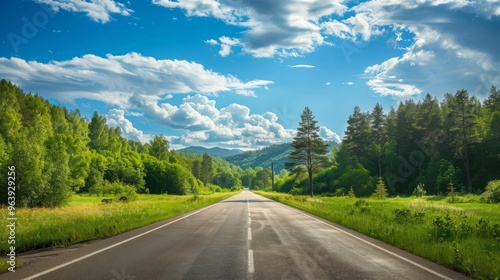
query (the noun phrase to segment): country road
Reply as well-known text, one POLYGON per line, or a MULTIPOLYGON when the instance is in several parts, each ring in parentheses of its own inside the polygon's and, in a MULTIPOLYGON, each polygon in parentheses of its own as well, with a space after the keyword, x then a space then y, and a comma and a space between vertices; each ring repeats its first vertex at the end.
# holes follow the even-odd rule
POLYGON ((214 205, 110 238, 76 245, 68 248, 45 251, 19 256, 26 265, 13 273, 0 274, 0 279, 67 279, 71 280, 86 279, 127 280, 140 279, 312 279, 469 279, 460 274, 360 234, 273 201, 246 190, 241 193, 214 205))

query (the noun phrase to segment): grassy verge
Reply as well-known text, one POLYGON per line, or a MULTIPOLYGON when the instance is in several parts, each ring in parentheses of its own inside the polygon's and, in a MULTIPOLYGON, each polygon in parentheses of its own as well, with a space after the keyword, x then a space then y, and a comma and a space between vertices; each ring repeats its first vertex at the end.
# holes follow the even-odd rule
POLYGON ((435 262, 478 279, 500 279, 500 205, 496 205, 476 203, 457 203, 451 204, 444 201, 435 201, 432 197, 424 198, 392 198, 384 200, 363 199, 343 197, 319 197, 312 199, 305 196, 298 196, 269 192, 255 192, 259 194, 347 227, 435 262))
MULTIPOLYGON (((16 254, 36 249, 52 247, 62 247, 85 241, 113 236, 121 233, 194 210, 220 201, 236 194, 238 192, 229 192, 199 196, 196 201, 190 196, 156 195, 140 195, 137 201, 125 203, 116 202, 108 204, 101 203, 102 197, 74 196, 71 203, 64 207, 50 209, 46 208, 26 209, 20 209, 16 210, 17 223, 15 244, 16 254)), ((6 255, 10 246, 6 241, 9 234, 7 226, 1 226, 0 252, 2 256, 6 255)), ((0 266, 0 273, 6 271, 8 266, 6 262, 2 260, 0 266)), ((1 211, 2 220, 6 221, 8 211, 3 207, 1 211)))

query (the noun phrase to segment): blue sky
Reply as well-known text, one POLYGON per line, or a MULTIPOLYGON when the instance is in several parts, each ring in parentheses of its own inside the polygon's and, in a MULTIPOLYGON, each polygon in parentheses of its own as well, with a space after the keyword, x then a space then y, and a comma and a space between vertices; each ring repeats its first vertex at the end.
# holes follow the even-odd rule
POLYGON ((14 82, 25 90, 38 94, 56 104, 80 109, 89 119, 95 110, 106 116, 109 124, 120 127, 126 137, 145 142, 158 133, 167 136, 174 148, 194 145, 231 148, 252 149, 291 140, 305 106, 310 107, 317 119, 323 138, 337 141, 343 137, 347 119, 356 105, 368 112, 378 102, 387 110, 407 98, 421 99, 428 92, 440 98, 446 93, 464 88, 481 99, 486 97, 491 85, 500 85, 500 1, 444 0, 371 1, 313 0, 286 0, 268 1, 246 0, 227 1, 217 0, 132 0, 128 1, 100 0, 3 0, 0 21, 0 77, 14 82))

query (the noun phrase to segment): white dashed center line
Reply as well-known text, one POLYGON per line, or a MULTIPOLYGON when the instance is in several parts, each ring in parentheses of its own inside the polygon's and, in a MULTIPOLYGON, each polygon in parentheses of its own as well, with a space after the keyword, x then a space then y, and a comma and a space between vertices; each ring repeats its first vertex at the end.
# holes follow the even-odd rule
POLYGON ((250 249, 250 242, 252 239, 251 221, 250 208, 248 196, 247 194, 247 202, 248 222, 248 249, 248 273, 254 273, 255 270, 254 265, 254 258, 253 251, 254 250, 250 249))

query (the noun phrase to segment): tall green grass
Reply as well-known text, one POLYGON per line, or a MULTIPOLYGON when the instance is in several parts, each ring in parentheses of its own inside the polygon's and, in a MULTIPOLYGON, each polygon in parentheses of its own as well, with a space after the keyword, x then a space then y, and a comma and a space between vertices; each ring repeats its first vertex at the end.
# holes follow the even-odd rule
POLYGON ((362 233, 468 275, 477 279, 498 279, 500 275, 500 205, 469 202, 449 204, 445 199, 434 201, 432 197, 422 198, 394 198, 382 200, 350 198, 346 197, 319 197, 312 199, 305 196, 297 196, 267 192, 255 192, 261 195, 305 211, 362 233))
MULTIPOLYGON (((179 215, 220 201, 236 194, 238 192, 228 192, 226 193, 217 193, 210 195, 201 195, 195 200, 190 196, 156 195, 140 195, 137 201, 125 203, 115 202, 108 204, 101 203, 102 197, 74 196, 70 205, 58 208, 51 208, 17 209, 16 214, 17 219, 16 238, 16 254, 36 249, 51 247, 61 247, 85 241, 108 237, 159 221, 179 215)), ((0 254, 5 256, 10 245, 6 242, 9 233, 7 226, 2 226, 1 231, 0 254)), ((6 221, 8 210, 2 207, 1 212, 2 221, 6 221)))

